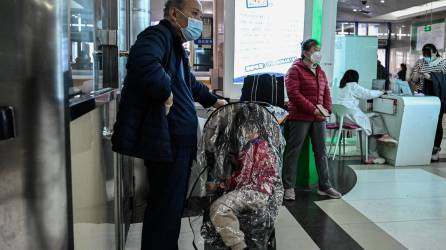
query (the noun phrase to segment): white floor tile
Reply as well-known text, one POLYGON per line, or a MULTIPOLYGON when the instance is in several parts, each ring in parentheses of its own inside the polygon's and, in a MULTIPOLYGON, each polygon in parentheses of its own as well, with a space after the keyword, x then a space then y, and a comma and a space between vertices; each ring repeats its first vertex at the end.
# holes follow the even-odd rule
POLYGON ((361 223, 357 224, 347 224, 341 225, 341 228, 347 233, 363 248, 369 250, 402 250, 406 248, 395 239, 393 238, 374 223, 361 223))
POLYGON ((379 223, 378 225, 395 238, 399 240, 403 245, 412 250, 442 250, 446 249, 446 220, 426 220, 424 221, 409 221, 405 222, 383 223, 379 223))
MULTIPOLYGON (((178 241, 179 250, 194 250, 192 242, 194 237, 193 233, 191 232, 184 232, 180 234, 180 237, 178 241)), ((199 232, 196 232, 195 235, 195 239, 196 237, 195 243, 197 247, 199 250, 203 250, 204 248, 203 240, 201 238, 200 240, 199 232)))
POLYGON ((315 250, 319 249, 318 247, 304 230, 303 228, 299 227, 286 227, 282 228, 280 227, 276 227, 276 234, 277 250, 305 249, 306 250, 315 250))
POLYGON ((365 249, 379 250, 386 249, 392 250, 405 249, 400 243, 375 224, 356 209, 343 200, 327 200, 316 202, 316 204, 328 215, 348 234, 360 245, 365 249))
POLYGON ((371 221, 357 210, 343 200, 341 199, 334 199, 330 200, 319 201, 315 203, 339 225, 345 224, 356 223, 370 223, 371 221))
POLYGON ((276 221, 276 228, 278 227, 283 228, 287 228, 291 227, 293 228, 300 227, 300 225, 286 207, 282 206, 281 206, 278 217, 276 221))
POLYGON ((74 223, 74 250, 107 250, 115 248, 115 224, 104 224, 82 223, 74 223))
POLYGON ((376 222, 402 221, 417 220, 442 219, 446 219, 446 198, 433 198, 429 199, 396 199, 374 200, 354 200, 349 202, 351 206, 367 216, 371 221, 376 222))
POLYGON ((203 220, 201 215, 197 217, 183 218, 181 223, 181 227, 180 232, 183 233, 188 232, 192 232, 192 231, 191 224, 194 230, 195 231, 200 230, 202 223, 203 220))
POLYGON ((276 236, 277 248, 278 250, 301 249, 309 249, 307 250, 319 249, 311 238, 305 231, 288 210, 288 209, 282 206, 279 212, 279 215, 277 219, 275 228, 276 230, 276 236))
POLYGON ((357 183, 353 189, 342 198, 345 200, 360 200, 383 199, 425 198, 446 197, 446 179, 423 170, 419 169, 384 169, 380 170, 356 170, 357 178, 357 183))
POLYGON ((420 169, 401 169, 397 171, 389 169, 385 169, 381 170, 362 170, 356 172, 357 176, 357 183, 362 184, 373 182, 390 182, 395 183, 418 182, 445 181, 445 179, 420 169))
POLYGON ((141 246, 141 245, 142 223, 138 223, 134 224, 131 224, 129 230, 127 237, 125 248, 125 250, 140 250, 141 246))
MULTIPOLYGON (((371 245, 365 249, 386 249, 372 247, 380 244, 379 240, 373 240, 376 234, 380 231, 372 228, 378 226, 386 233, 409 249, 445 249, 446 243, 446 179, 421 169, 381 169, 379 170, 355 170, 358 180, 356 186, 342 198, 359 212, 376 224, 342 224, 341 227, 363 246, 371 245), (362 236, 370 234, 369 238, 362 236)), ((338 211, 336 216, 329 216, 343 218, 338 211)))
POLYGON ((442 182, 437 181, 435 182, 429 182, 407 183, 392 183, 388 182, 382 183, 373 183, 357 184, 357 186, 343 197, 344 200, 365 200, 394 199, 417 198, 437 198, 446 197, 446 181, 442 182))

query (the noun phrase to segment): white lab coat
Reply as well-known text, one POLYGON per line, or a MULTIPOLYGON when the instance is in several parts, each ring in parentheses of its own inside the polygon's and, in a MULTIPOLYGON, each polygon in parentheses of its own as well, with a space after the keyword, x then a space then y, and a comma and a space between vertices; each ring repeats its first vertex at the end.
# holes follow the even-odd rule
POLYGON ((354 82, 349 82, 351 83, 347 83, 345 87, 340 89, 336 103, 337 104, 341 104, 346 107, 354 111, 354 114, 348 115, 343 119, 347 119, 347 121, 353 122, 360 126, 364 130, 367 135, 372 135, 372 130, 370 120, 368 116, 361 110, 359 106, 360 100, 367 100, 376 98, 382 95, 383 92, 376 90, 370 90, 362 87, 358 84, 354 82))

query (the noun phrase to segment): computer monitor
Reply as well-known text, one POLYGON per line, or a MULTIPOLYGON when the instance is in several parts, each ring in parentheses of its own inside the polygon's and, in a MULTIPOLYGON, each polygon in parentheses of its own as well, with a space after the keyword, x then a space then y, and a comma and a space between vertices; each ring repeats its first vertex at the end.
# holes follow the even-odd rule
POLYGON ((385 86, 386 80, 382 79, 373 79, 372 82, 372 90, 379 90, 383 91, 385 90, 385 86))
POLYGON ((195 51, 195 58, 194 69, 197 71, 209 71, 210 67, 211 69, 213 65, 213 50, 210 48, 196 48, 195 51))
POLYGON ((412 96, 413 94, 411 89, 407 81, 403 81, 398 79, 395 81, 396 87, 395 89, 397 93, 395 94, 406 96, 412 96))

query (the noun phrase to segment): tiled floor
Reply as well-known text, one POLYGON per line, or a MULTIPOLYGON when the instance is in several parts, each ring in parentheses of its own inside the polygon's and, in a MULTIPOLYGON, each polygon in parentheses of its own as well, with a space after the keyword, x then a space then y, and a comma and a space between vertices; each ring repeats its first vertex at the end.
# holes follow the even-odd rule
MULTIPOLYGON (((297 222, 284 206, 282 207, 279 214, 276 224, 276 232, 277 250, 284 250, 297 249, 314 250, 319 249, 301 226, 297 222)), ((183 218, 180 238, 179 241, 179 250, 193 250, 192 244, 193 234, 187 218, 183 218)), ((139 250, 140 248, 141 233, 142 229, 142 223, 131 225, 126 245, 126 250, 139 250)), ((193 217, 191 218, 195 233, 198 229, 201 225, 201 217, 193 217)), ((196 242, 197 246, 200 250, 203 249, 202 242, 196 234, 196 242)))
POLYGON ((106 223, 102 224, 86 223, 74 223, 74 249, 91 250, 106 250, 115 249, 115 225, 106 223))
MULTIPOLYGON (((348 161, 343 163, 333 175, 338 176, 340 180, 334 180, 335 186, 341 185, 340 190, 347 193, 339 200, 328 200, 315 194, 314 191, 299 191, 297 202, 285 203, 288 208, 282 207, 276 225, 276 237, 279 250, 298 249, 387 249, 391 250, 406 249, 446 249, 446 163, 437 163, 427 167, 394 168, 390 166, 350 165, 354 172, 346 166, 353 163, 348 161), (348 172, 357 174, 355 178, 346 177, 348 172), (356 182, 353 188, 344 186, 349 184, 356 182)), ((192 244, 193 234, 186 217, 183 221, 179 243, 180 249, 186 250, 193 249, 192 244)), ((125 250, 139 250, 142 225, 138 223, 131 226, 125 250)), ((191 217, 196 233, 201 224, 201 217, 191 217)), ((199 249, 203 249, 202 245, 198 244, 199 249)))
POLYGON ((341 200, 334 200, 317 202, 318 205, 356 241, 365 249, 445 249, 446 243, 446 179, 442 177, 445 170, 446 164, 442 163, 425 168, 397 168, 382 166, 372 169, 368 166, 354 166, 357 176, 357 185, 341 200))

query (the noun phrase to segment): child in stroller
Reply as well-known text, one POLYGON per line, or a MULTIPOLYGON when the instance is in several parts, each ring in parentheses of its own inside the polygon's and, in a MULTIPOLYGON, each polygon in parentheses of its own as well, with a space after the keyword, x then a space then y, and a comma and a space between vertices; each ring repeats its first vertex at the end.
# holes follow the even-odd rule
POLYGON ((229 139, 226 164, 230 169, 223 179, 221 173, 210 171, 208 179, 207 190, 213 192, 219 190, 225 193, 212 203, 209 212, 209 219, 225 246, 233 250, 246 249, 249 245, 249 249, 270 249, 274 249, 271 242, 271 235, 274 231, 273 223, 278 211, 280 197, 283 191, 279 173, 279 164, 281 160, 268 138, 271 134, 264 122, 263 116, 269 112, 263 110, 257 111, 244 107, 237 111, 232 122, 227 139, 229 139), (266 232, 256 235, 267 239, 255 239, 251 231, 250 239, 245 239, 245 234, 241 229, 256 230, 252 228, 250 229, 240 223, 239 218, 251 214, 251 224, 255 224, 266 232), (250 246, 247 241, 256 246, 250 246))

